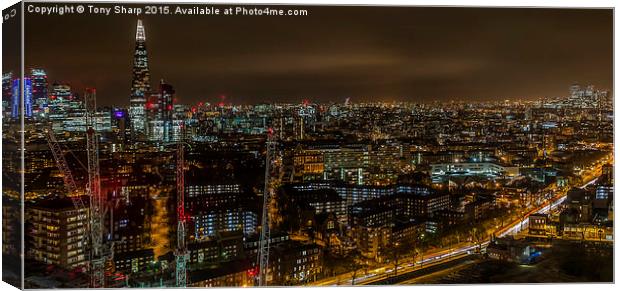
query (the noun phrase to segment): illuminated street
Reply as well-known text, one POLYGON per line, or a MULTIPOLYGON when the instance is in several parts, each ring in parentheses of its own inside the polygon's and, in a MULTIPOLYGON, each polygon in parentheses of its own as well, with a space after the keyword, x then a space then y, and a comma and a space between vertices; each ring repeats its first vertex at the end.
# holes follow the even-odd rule
POLYGON ((154 215, 151 222, 152 224, 151 231, 152 229, 151 240, 152 240, 155 257, 161 256, 169 251, 171 247, 170 236, 170 228, 171 222, 169 218, 170 216, 168 203, 169 197, 167 196, 161 196, 161 192, 157 193, 153 193, 151 197, 154 207, 154 215))
MULTIPOLYGON (((476 253, 480 246, 483 248, 489 244, 489 238, 477 244, 465 243, 459 245, 455 245, 452 249, 445 249, 423 254, 413 265, 411 260, 402 260, 401 264, 398 268, 398 272, 402 274, 433 266, 451 262, 456 259, 460 259, 472 253, 476 253)), ((366 275, 356 277, 353 284, 352 279, 353 273, 343 274, 336 277, 318 281, 312 284, 318 286, 349 285, 372 285, 379 281, 387 279, 394 271, 393 266, 388 265, 368 271, 358 271, 366 275)), ((500 237, 508 235, 516 235, 528 226, 529 216, 536 213, 547 213, 554 210, 564 202, 566 195, 566 191, 560 191, 554 197, 535 208, 530 210, 520 218, 509 223, 505 226, 493 232, 493 236, 500 237)), ((591 180, 583 179, 588 181, 579 187, 583 188, 596 182, 597 174, 600 174, 600 167, 601 163, 598 161, 592 171, 584 175, 591 180)), ((415 283, 415 278, 399 283, 404 284, 415 283)), ((459 268, 463 266, 459 264, 454 268, 459 268)))

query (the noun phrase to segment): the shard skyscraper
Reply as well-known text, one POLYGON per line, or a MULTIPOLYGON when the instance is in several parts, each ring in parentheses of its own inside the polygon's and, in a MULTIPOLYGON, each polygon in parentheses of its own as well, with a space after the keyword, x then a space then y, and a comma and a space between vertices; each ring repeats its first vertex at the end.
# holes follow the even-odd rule
POLYGON ((132 137, 141 137, 145 135, 147 122, 146 119, 146 101, 147 95, 150 90, 150 76, 148 64, 148 59, 146 45, 146 37, 144 27, 141 20, 137 20, 136 38, 133 67, 133 75, 130 100, 129 116, 131 123, 132 137))

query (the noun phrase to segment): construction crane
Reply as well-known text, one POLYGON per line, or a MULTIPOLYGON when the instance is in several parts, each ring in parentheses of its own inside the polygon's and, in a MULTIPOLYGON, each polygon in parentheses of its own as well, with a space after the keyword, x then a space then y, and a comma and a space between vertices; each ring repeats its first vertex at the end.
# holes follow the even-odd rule
POLYGON ((91 241, 90 266, 91 275, 90 288, 105 288, 105 263, 108 258, 110 249, 104 245, 103 236, 104 238, 104 217, 105 213, 104 204, 105 202, 102 196, 100 185, 99 158, 98 153, 98 136, 95 129, 96 125, 95 115, 96 111, 96 91, 92 88, 87 88, 85 95, 86 119, 86 132, 88 180, 87 191, 90 198, 90 229, 89 229, 91 241))
POLYGON ((176 287, 186 287, 187 283, 187 277, 186 264, 188 257, 185 241, 186 227, 186 221, 184 201, 184 169, 185 163, 184 158, 183 135, 183 124, 181 124, 181 135, 177 141, 177 247, 175 251, 176 271, 176 287))
MULTIPOLYGON (((86 209, 86 206, 79 192, 72 174, 65 157, 65 153, 60 146, 51 128, 51 127, 44 130, 44 135, 51 150, 58 169, 62 172, 64 185, 67 191, 65 196, 67 196, 72 200, 74 207, 79 215, 80 211, 86 209)), ((86 240, 88 233, 85 233, 82 237, 82 246, 84 249, 84 254, 87 255, 86 240)), ((78 217, 80 221, 84 221, 88 218, 87 214, 78 217)))
POLYGON ((53 157, 59 170, 62 172, 64 185, 67 191, 67 196, 71 198, 74 203, 76 208, 85 207, 82 199, 79 199, 79 194, 78 189, 70 169, 67 162, 65 158, 65 153, 60 146, 51 128, 46 128, 44 131, 44 135, 53 155, 53 157))
POLYGON ((267 276, 269 259, 270 239, 270 218, 269 214, 270 210, 271 199, 274 193, 274 182, 271 178, 273 174, 271 172, 273 168, 271 164, 274 162, 274 159, 276 147, 276 136, 273 129, 269 127, 266 145, 265 170, 263 197, 263 204, 261 226, 261 232, 259 240, 259 246, 257 260, 259 269, 257 282, 258 286, 265 286, 267 282, 267 276))

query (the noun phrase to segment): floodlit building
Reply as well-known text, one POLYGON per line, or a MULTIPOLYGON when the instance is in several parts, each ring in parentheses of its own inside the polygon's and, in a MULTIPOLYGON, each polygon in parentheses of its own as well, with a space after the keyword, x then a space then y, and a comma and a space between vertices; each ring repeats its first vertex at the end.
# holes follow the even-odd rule
POLYGON ((513 178, 519 176, 519 167, 506 166, 495 163, 487 162, 475 163, 477 162, 467 162, 463 163, 453 163, 431 164, 431 178, 434 184, 446 181, 450 179, 450 177, 469 176, 479 176, 491 179, 500 178, 513 178))

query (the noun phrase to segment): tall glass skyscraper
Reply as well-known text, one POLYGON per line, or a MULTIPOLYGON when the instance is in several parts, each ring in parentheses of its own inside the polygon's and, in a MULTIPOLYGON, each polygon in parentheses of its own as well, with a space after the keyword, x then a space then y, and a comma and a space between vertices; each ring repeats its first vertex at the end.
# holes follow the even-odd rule
POLYGON ((35 111, 40 112, 45 107, 48 102, 48 81, 46 72, 42 69, 38 68, 34 68, 30 70, 30 77, 32 84, 32 98, 33 106, 35 111))
POLYGON ((146 39, 144 27, 141 20, 138 20, 137 25, 134 58, 133 75, 130 102, 129 114, 132 133, 133 137, 145 135, 146 130, 146 111, 145 107, 146 103, 146 95, 150 90, 150 75, 148 65, 148 59, 146 47, 146 39))
POLYGON ((12 72, 7 72, 2 74, 2 110, 3 114, 6 112, 8 112, 12 102, 12 96, 13 92, 12 88, 13 76, 12 72))
MULTIPOLYGON (((11 117, 15 119, 19 118, 21 97, 20 90, 20 79, 18 78, 13 80, 12 93, 12 104, 11 117)), ((32 82, 30 78, 25 78, 23 91, 24 95, 23 105, 24 107, 24 116, 28 118, 32 117, 32 82)))
POLYGON ((159 87, 159 93, 151 95, 152 100, 148 101, 147 109, 149 117, 148 122, 149 126, 148 133, 149 140, 157 142, 168 142, 175 141, 175 132, 173 124, 174 122, 174 96, 175 92, 173 86, 161 80, 159 87))
POLYGON ((12 98, 11 105, 11 117, 15 119, 19 117, 20 109, 20 80, 21 79, 17 78, 12 81, 12 89, 11 100, 12 98))
POLYGON ((32 117, 33 102, 32 95, 33 97, 32 90, 32 80, 29 78, 25 78, 24 81, 24 99, 25 117, 29 117, 28 118, 32 117))

